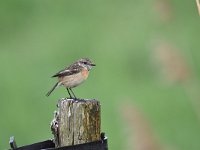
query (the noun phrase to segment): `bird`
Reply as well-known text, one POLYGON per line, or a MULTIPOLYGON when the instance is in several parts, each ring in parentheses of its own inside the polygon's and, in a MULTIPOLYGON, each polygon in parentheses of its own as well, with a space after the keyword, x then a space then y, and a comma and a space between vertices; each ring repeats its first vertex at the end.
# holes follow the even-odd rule
POLYGON ((58 82, 53 86, 53 88, 45 95, 48 96, 57 88, 61 86, 63 86, 66 88, 69 95, 71 99, 75 98, 76 100, 76 97, 73 91, 72 92, 72 88, 76 87, 81 84, 88 78, 90 70, 91 70, 93 66, 96 66, 90 59, 86 58, 81 58, 70 65, 64 69, 58 72, 54 75, 51 77, 56 77, 58 78, 58 82))

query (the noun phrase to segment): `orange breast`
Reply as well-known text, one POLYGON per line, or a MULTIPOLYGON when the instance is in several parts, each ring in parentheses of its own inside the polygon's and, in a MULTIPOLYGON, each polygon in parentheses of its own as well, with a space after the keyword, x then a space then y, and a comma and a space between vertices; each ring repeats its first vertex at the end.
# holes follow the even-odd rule
POLYGON ((81 73, 86 80, 89 74, 89 71, 87 69, 83 69, 81 72, 81 73))

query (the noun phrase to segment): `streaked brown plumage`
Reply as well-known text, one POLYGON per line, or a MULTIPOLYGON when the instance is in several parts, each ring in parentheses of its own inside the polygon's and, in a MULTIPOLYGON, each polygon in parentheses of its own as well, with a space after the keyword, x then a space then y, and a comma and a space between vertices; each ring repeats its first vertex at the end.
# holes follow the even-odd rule
POLYGON ((94 66, 95 66, 95 64, 87 58, 82 58, 80 59, 64 69, 60 71, 51 77, 58 77, 58 81, 54 86, 46 95, 47 96, 48 96, 52 93, 54 89, 60 86, 65 86, 69 94, 70 98, 72 98, 71 94, 72 92, 74 98, 76 98, 76 97, 74 93, 73 94, 72 88, 73 88, 79 85, 85 81, 88 77, 90 69, 94 66), (70 92, 71 90, 71 93, 70 92))

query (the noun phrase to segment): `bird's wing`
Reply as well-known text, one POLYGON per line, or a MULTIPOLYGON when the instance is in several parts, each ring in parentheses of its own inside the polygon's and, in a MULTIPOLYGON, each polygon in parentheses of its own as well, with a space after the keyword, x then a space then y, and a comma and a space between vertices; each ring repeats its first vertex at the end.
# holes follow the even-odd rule
POLYGON ((72 64, 68 67, 67 67, 64 69, 60 71, 51 77, 56 77, 69 76, 73 74, 75 74, 79 72, 80 71, 80 67, 78 63, 74 63, 72 64))
POLYGON ((51 77, 58 77, 67 76, 78 73, 79 71, 79 70, 75 68, 73 69, 65 69, 60 71, 51 77))

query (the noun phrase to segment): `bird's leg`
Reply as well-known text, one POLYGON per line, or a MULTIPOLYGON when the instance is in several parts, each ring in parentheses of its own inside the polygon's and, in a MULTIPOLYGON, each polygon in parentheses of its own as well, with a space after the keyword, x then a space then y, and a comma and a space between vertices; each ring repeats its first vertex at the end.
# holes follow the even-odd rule
POLYGON ((70 100, 72 98, 71 94, 69 90, 69 88, 66 88, 70 97, 70 100))
POLYGON ((70 87, 69 89, 72 93, 75 99, 77 99, 74 93, 70 87))

